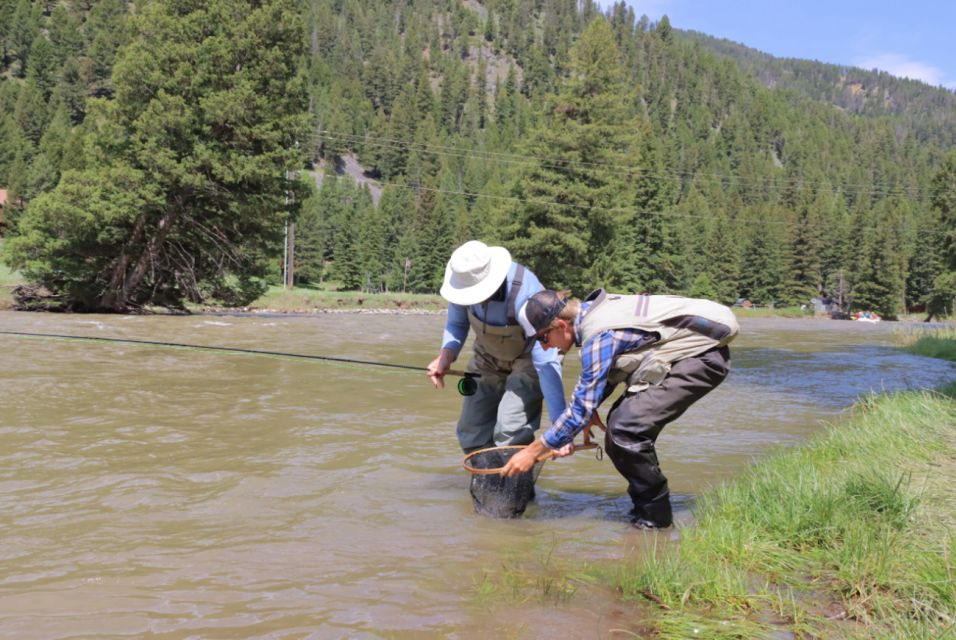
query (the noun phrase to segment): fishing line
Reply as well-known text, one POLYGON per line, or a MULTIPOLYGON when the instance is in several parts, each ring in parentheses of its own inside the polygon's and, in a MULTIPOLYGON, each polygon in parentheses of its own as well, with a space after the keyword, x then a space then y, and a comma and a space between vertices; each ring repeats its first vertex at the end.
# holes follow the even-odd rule
MULTIPOLYGON (((427 372, 428 368, 416 366, 322 355, 316 355, 232 347, 200 345, 183 343, 122 338, 9 331, 0 331, 0 335, 24 337, 48 338, 131 344, 202 350, 272 356, 371 366, 427 372)), ((475 378, 481 375, 452 369, 447 371, 445 375, 453 375, 462 377, 457 386, 458 390, 462 395, 473 395, 478 387, 475 378)))

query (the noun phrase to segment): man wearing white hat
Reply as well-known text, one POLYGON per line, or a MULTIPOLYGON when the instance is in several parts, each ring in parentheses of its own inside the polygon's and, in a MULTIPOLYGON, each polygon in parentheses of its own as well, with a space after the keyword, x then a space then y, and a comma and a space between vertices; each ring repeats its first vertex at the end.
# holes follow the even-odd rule
POLYGON ((471 329, 475 331, 474 354, 466 368, 467 372, 477 374, 477 391, 472 395, 466 396, 457 428, 459 443, 465 453, 488 447, 531 443, 541 421, 542 399, 546 400, 549 415, 554 419, 564 411, 565 405, 560 359, 556 351, 546 351, 535 341, 526 337, 517 319, 517 311, 531 295, 544 289, 537 277, 528 269, 513 261, 507 249, 472 240, 454 250, 448 263, 440 293, 449 302, 447 319, 439 355, 428 365, 428 375, 437 389, 444 386, 443 377, 457 358, 471 329))

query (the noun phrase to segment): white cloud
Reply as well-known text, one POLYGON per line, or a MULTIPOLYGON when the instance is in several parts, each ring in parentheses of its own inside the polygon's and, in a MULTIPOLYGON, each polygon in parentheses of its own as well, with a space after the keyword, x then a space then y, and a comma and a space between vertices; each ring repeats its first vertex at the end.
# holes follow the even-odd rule
POLYGON ((951 88, 956 88, 956 80, 947 80, 945 72, 930 64, 910 59, 897 54, 882 54, 859 61, 857 65, 865 69, 871 69, 876 68, 887 72, 895 76, 919 80, 934 86, 942 85, 951 88))

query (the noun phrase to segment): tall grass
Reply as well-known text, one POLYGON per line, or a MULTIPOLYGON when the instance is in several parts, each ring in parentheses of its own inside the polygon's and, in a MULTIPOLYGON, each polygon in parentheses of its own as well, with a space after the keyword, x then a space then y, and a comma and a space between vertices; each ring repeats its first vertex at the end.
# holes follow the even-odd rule
POLYGON ((956 325, 942 327, 922 328, 917 328, 894 332, 894 338, 897 344, 909 352, 918 355, 933 357, 956 361, 956 325))
MULTIPOLYGON (((0 260, 0 309, 11 308, 14 302, 11 290, 13 285, 23 282, 21 275, 17 272, 12 270, 4 263, 0 260)), ((0 256, 2 256, 4 239, 0 237, 0 256)))
MULTIPOLYGON (((19 283, 21 280, 20 275, 16 272, 10 269, 5 263, 0 260, 0 286, 6 286, 19 283)), ((0 237, 0 256, 2 256, 3 251, 4 239, 0 237)))
POLYGON ((720 628, 722 637, 755 637, 785 623, 792 631, 814 635, 842 625, 838 634, 853 637, 939 637, 956 623, 956 531, 948 525, 953 512, 952 487, 956 479, 956 403, 940 393, 911 392, 869 398, 857 406, 849 422, 832 428, 802 448, 783 452, 751 468, 742 478, 722 485, 700 501, 696 525, 682 530, 680 545, 652 552, 618 576, 618 587, 629 597, 659 598, 663 606, 658 629, 664 637, 709 637, 672 632, 702 615, 720 628))

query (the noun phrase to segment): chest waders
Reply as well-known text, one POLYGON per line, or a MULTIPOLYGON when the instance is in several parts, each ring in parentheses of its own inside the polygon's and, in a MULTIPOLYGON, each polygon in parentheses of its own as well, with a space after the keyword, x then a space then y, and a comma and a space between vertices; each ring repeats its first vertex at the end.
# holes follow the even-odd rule
MULTIPOLYGON (((531 354, 532 341, 526 338, 516 319, 516 299, 524 274, 524 266, 518 265, 505 302, 507 306, 507 324, 503 326, 490 325, 476 315, 471 307, 468 311, 469 324, 475 336, 473 356, 466 367, 467 372, 478 374, 476 394, 464 397, 461 415, 457 427, 457 434, 461 448, 466 453, 487 447, 530 444, 540 424, 543 397, 531 354)), ((492 475, 472 475, 470 488, 475 510, 480 513, 494 517, 518 517, 534 495, 534 476, 530 472, 508 478, 492 475)), ((487 302, 483 304, 483 316, 487 318, 487 302)))
POLYGON ((670 296, 616 296, 599 291, 588 298, 594 301, 579 320, 582 343, 602 331, 631 328, 655 334, 660 338, 649 346, 617 356, 607 377, 609 386, 625 381, 627 388, 608 413, 605 450, 619 472, 628 482, 628 491, 633 503, 633 520, 637 526, 665 527, 673 523, 667 479, 661 471, 655 448, 656 439, 665 425, 680 417, 690 406, 721 383, 729 372, 729 344, 739 332, 738 324, 731 310, 715 302, 670 296))
MULTIPOLYGON (((470 327, 475 337, 472 357, 465 370, 479 375, 475 394, 464 398, 462 411, 457 430, 460 446, 465 453, 486 447, 530 443, 540 423, 543 397, 531 356, 529 343, 516 319, 516 299, 524 274, 524 266, 518 265, 505 302, 507 310, 507 324, 503 326, 490 325, 478 317, 473 307, 468 309, 470 327)), ((487 318, 487 305, 496 303, 486 302, 482 305, 487 318)))

